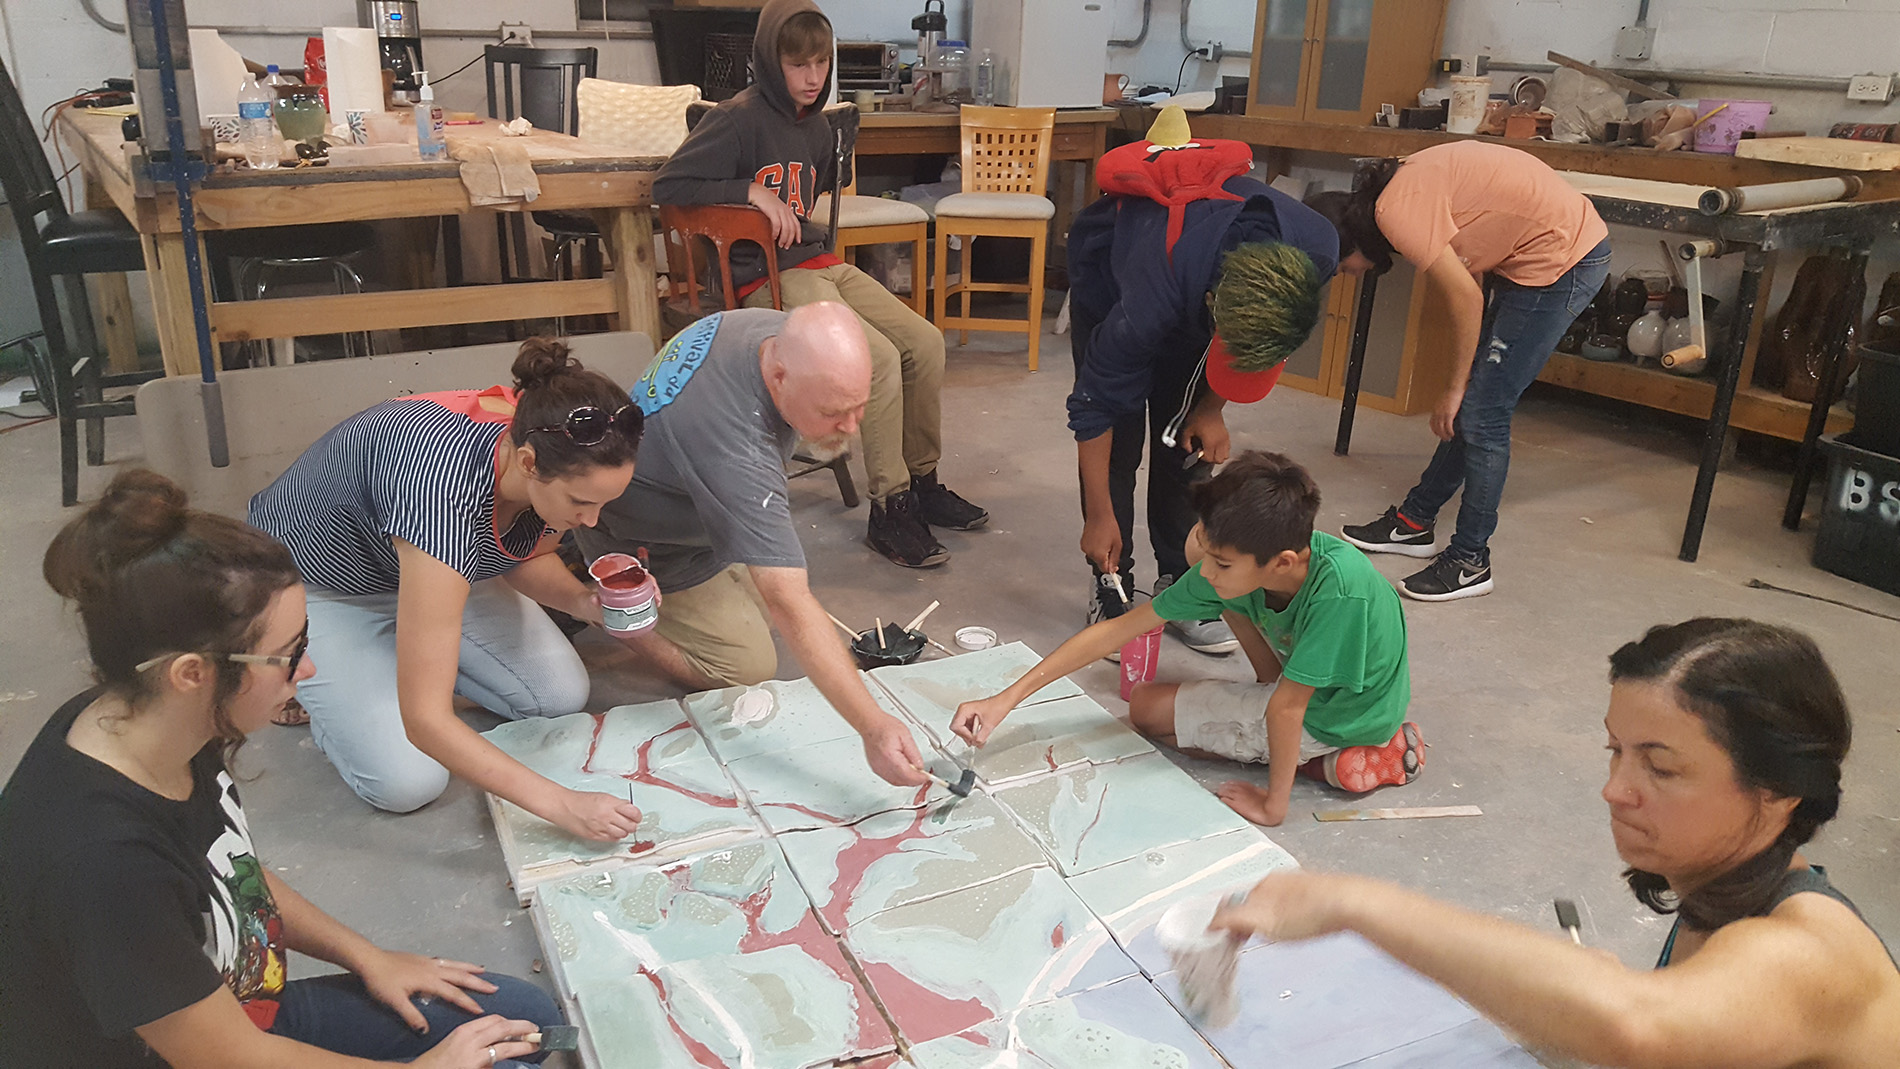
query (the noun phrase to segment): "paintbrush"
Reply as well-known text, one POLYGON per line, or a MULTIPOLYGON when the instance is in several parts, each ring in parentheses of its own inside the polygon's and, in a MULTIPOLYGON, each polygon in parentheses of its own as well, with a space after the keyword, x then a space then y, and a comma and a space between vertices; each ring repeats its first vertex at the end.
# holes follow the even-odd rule
POLYGON ((578 1051, 579 1030, 577 1026, 565 1025, 556 1026, 544 1026, 541 1031, 529 1033, 518 1038, 519 1041, 538 1045, 544 1051, 578 1051))
POLYGON ((884 626, 880 618, 874 618, 879 648, 881 652, 888 652, 888 645, 884 630, 884 626))
POLYGON ((975 781, 974 769, 964 768, 958 780, 954 782, 950 781, 927 768, 922 769, 928 777, 946 787, 950 792, 960 798, 970 797, 975 781))
POLYGON ((916 631, 924 620, 939 607, 940 601, 934 600, 907 625, 904 630, 908 632, 916 631))
POLYGON ((859 635, 856 631, 833 615, 828 612, 826 614, 829 619, 854 642, 859 635))
POLYGON ((1580 917, 1577 905, 1573 900, 1559 898, 1553 901, 1557 919, 1560 926, 1568 931, 1575 944, 1579 946, 1583 945, 1580 935, 1580 917))

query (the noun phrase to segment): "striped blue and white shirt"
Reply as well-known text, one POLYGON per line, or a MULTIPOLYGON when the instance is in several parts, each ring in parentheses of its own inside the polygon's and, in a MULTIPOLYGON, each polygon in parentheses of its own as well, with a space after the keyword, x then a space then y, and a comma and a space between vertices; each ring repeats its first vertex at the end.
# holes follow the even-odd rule
POLYGON ((471 583, 503 574, 528 558, 551 532, 531 509, 521 513, 507 532, 496 531, 495 500, 498 456, 514 405, 513 391, 497 386, 483 391, 458 391, 410 396, 378 404, 338 424, 251 501, 248 521, 286 544, 307 584, 338 593, 364 595, 394 592, 401 576, 393 538, 401 538, 452 568, 471 583))

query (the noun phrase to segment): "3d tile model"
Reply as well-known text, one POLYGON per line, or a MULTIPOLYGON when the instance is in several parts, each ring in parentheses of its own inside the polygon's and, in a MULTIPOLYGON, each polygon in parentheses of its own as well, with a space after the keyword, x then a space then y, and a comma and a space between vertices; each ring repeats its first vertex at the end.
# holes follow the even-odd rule
POLYGON ((1159 915, 1179 900, 1242 890, 1294 860, 1066 678, 1041 689, 975 751, 947 729, 957 704, 1001 690, 1037 661, 1035 652, 1015 644, 868 674, 878 702, 908 724, 928 768, 950 779, 972 766, 980 785, 965 799, 938 785, 896 788, 869 772, 859 739, 807 680, 768 682, 589 714, 502 724, 486 737, 537 771, 567 786, 631 797, 644 813, 637 835, 616 845, 581 842, 510 804, 489 798, 511 880, 529 909, 558 988, 583 1033, 582 1060, 592 1069, 806 1069, 847 1063, 867 1069, 1231 1069, 1452 1064, 1518 1069, 1537 1063, 1456 999, 1358 940, 1251 947, 1241 955, 1242 1017, 1228 1028, 1202 1031, 1180 1010, 1168 959, 1151 934, 1159 915), (1402 996, 1408 1011, 1395 1019, 1383 1009, 1402 996))

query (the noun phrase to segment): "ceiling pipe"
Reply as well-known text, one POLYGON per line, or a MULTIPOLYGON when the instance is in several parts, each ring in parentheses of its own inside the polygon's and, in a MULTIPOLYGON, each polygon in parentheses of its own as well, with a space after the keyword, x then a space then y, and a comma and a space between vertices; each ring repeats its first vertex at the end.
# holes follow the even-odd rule
MULTIPOLYGON (((1193 43, 1190 39, 1188 33, 1192 0, 1181 0, 1180 9, 1180 37, 1183 47, 1189 54, 1204 46, 1193 43)), ((1223 47, 1221 54, 1222 58, 1252 58, 1251 50, 1228 49, 1223 47)))

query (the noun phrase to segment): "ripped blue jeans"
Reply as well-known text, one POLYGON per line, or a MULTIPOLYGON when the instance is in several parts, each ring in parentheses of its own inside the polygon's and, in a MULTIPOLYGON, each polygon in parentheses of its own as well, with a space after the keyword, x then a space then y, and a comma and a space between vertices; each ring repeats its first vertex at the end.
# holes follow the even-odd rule
POLYGON ((1540 287, 1524 287, 1497 276, 1492 279, 1477 350, 1452 441, 1441 442, 1417 484, 1407 495, 1400 511, 1415 523, 1431 523, 1440 509, 1462 485, 1464 489, 1454 533, 1447 550, 1455 559, 1488 563, 1488 543, 1497 526, 1498 513, 1509 464, 1511 422, 1518 399, 1544 367, 1558 340, 1598 293, 1609 271, 1610 245, 1606 238, 1552 284, 1540 287))

